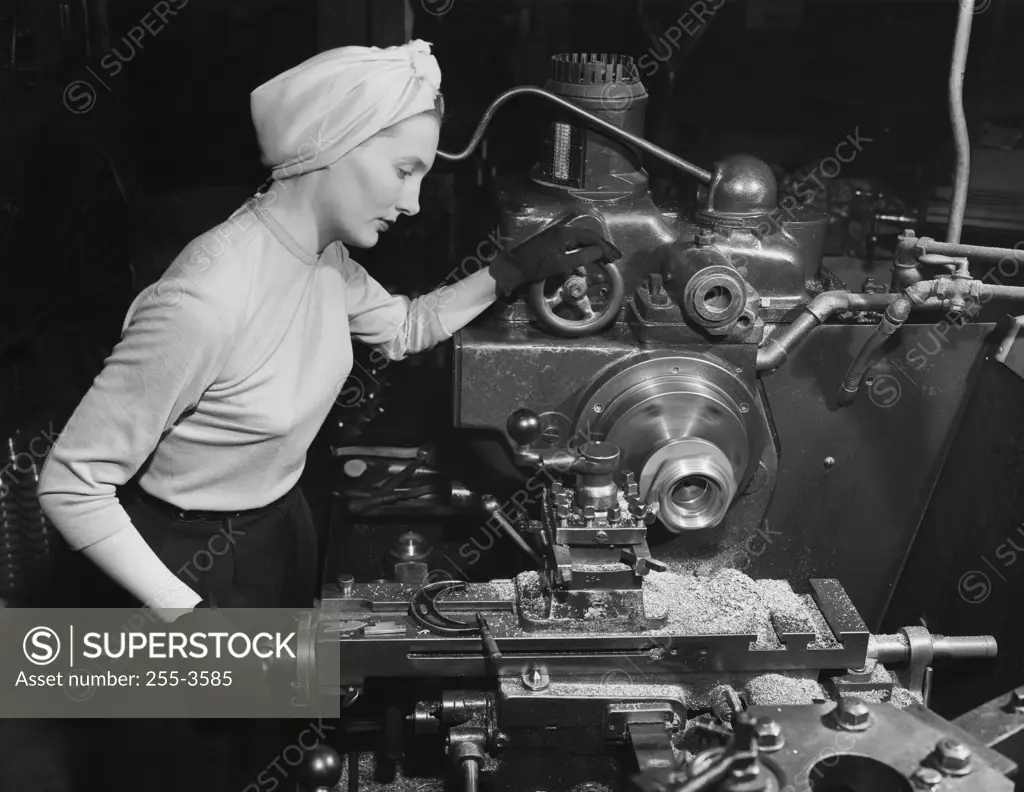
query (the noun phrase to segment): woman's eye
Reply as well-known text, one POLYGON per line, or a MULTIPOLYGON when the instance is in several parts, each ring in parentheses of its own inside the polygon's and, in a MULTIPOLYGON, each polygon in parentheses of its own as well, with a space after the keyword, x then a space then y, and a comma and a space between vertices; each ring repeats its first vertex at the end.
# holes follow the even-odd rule
POLYGON ((400 178, 404 178, 403 179, 411 177, 413 175, 411 171, 407 171, 400 169, 398 171, 400 178))

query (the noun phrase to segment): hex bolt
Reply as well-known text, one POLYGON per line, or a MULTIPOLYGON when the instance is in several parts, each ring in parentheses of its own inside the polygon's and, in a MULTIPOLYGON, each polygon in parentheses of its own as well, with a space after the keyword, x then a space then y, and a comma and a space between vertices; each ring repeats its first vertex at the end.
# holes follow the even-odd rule
POLYGON ((1019 687, 1012 692, 1009 703, 1010 707, 1015 711, 1024 713, 1024 687, 1019 687))
POLYGON ((764 752, 770 752, 778 750, 784 746, 784 739, 781 727, 777 722, 767 717, 763 717, 758 719, 755 725, 755 734, 757 738, 759 749, 764 752))
POLYGON ((621 518, 621 511, 620 506, 616 505, 609 508, 607 512, 607 521, 610 523, 617 523, 621 518))
POLYGON ((714 240, 714 234, 711 230, 705 229, 700 229, 695 236, 695 243, 700 246, 706 246, 711 244, 714 240))
POLYGON ((541 691, 547 688, 550 681, 548 675, 537 668, 533 668, 523 674, 521 678, 523 683, 526 688, 532 691, 541 691))
POLYGON ((964 744, 952 738, 945 738, 938 743, 935 750, 935 757, 938 769, 949 775, 957 776, 968 775, 971 771, 971 765, 972 751, 964 744))
POLYGON ((870 726, 870 711, 866 703, 860 698, 847 696, 839 698, 834 714, 837 723, 841 728, 851 731, 864 731, 870 726))
POLYGON ((934 768, 926 767, 921 767, 912 775, 912 781, 917 789, 932 790, 942 782, 943 778, 943 774, 934 768))

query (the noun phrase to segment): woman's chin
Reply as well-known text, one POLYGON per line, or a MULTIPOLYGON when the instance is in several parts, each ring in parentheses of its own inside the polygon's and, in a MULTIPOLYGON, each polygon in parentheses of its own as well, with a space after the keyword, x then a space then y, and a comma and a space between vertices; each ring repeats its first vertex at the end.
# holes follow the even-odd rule
POLYGON ((365 229, 361 229, 355 233, 345 234, 340 241, 347 247, 361 249, 368 249, 373 247, 379 242, 380 232, 375 228, 370 227, 365 229))

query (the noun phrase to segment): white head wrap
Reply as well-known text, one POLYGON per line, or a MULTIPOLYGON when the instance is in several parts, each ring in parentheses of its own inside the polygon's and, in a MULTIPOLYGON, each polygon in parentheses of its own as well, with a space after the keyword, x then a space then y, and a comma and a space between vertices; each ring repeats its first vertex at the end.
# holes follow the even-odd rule
POLYGON ((441 81, 441 71, 427 41, 415 40, 405 45, 386 48, 350 46, 323 52, 262 85, 251 93, 251 112, 264 164, 272 169, 272 178, 281 179, 327 167, 383 129, 434 108, 441 81))

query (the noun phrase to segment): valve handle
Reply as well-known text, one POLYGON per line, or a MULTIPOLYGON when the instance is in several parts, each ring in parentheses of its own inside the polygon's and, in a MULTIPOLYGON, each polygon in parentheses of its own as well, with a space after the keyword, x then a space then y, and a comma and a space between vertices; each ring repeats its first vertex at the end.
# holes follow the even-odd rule
POLYGON ((587 293, 586 276, 578 274, 569 275, 552 296, 545 295, 546 280, 531 285, 527 294, 527 303, 541 326, 553 334, 565 337, 581 337, 599 332, 615 322, 625 300, 625 283, 622 273, 614 263, 598 262, 607 274, 607 283, 610 293, 604 305, 598 310, 594 309, 587 293), (570 305, 582 315, 582 319, 566 319, 558 316, 554 309, 563 304, 570 305))
MULTIPOLYGON (((622 272, 614 262, 595 262, 595 266, 600 266, 604 275, 601 286, 611 291, 598 311, 591 305, 589 293, 591 289, 593 276, 587 274, 586 267, 578 267, 575 273, 569 274, 552 295, 545 295, 546 280, 532 283, 527 293, 526 301, 540 325, 550 333, 564 337, 580 337, 600 332, 615 322, 625 300, 625 282, 622 272), (555 314, 555 308, 563 304, 572 306, 574 310, 582 315, 581 319, 565 319, 555 314)), ((565 222, 565 226, 579 226, 591 228, 607 238, 608 230, 600 218, 592 214, 582 214, 565 222)))

